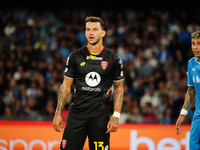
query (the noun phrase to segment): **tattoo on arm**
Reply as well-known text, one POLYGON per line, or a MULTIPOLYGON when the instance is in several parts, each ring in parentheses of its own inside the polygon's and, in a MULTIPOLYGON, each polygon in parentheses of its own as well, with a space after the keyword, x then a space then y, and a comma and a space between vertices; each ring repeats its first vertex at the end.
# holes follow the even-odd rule
POLYGON ((73 82, 73 79, 67 78, 65 77, 63 82, 60 88, 59 94, 58 97, 57 107, 55 113, 56 114, 61 114, 61 113, 64 108, 67 101, 69 95, 71 91, 71 86, 73 82))
POLYGON ((184 109, 189 110, 192 105, 194 101, 196 96, 196 92, 194 86, 188 86, 188 89, 186 93, 185 100, 183 107, 184 109))
POLYGON ((114 111, 116 111, 120 113, 121 111, 123 100, 123 92, 124 94, 123 89, 123 80, 115 82, 114 83, 114 111))

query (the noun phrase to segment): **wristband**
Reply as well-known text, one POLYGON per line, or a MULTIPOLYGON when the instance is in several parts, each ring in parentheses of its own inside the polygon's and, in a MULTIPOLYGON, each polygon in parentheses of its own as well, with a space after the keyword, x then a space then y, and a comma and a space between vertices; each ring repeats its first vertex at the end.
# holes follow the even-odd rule
POLYGON ((115 111, 114 110, 113 116, 118 118, 119 120, 121 115, 119 112, 115 111))
POLYGON ((188 112, 186 109, 182 108, 181 113, 180 111, 180 115, 186 116, 188 112))

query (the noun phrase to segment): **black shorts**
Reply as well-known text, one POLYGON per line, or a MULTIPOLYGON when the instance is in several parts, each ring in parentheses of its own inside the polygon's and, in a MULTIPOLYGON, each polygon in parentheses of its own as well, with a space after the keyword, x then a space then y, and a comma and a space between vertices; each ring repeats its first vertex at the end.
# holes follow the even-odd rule
POLYGON ((89 142, 89 146, 90 150, 110 150, 109 146, 110 133, 106 134, 108 121, 110 120, 109 111, 107 110, 96 110, 91 113, 86 115, 82 115, 70 112, 69 112, 61 143, 60 146, 60 150, 82 150, 87 136, 88 136, 89 142))

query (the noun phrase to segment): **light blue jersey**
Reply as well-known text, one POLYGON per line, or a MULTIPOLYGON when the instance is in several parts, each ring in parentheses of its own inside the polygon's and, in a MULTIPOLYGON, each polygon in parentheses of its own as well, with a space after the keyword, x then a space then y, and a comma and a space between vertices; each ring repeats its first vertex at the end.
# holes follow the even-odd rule
POLYGON ((190 134, 190 139, 189 144, 190 150, 199 150, 200 148, 200 127, 199 129, 200 123, 200 64, 197 57, 192 57, 188 62, 188 68, 187 82, 188 86, 194 86, 196 93, 195 103, 195 107, 196 107, 192 122, 190 134))
POLYGON ((191 58, 188 62, 188 71, 187 82, 188 86, 194 86, 196 92, 195 107, 196 107, 194 117, 200 118, 200 63, 198 62, 198 58, 196 57, 191 58))

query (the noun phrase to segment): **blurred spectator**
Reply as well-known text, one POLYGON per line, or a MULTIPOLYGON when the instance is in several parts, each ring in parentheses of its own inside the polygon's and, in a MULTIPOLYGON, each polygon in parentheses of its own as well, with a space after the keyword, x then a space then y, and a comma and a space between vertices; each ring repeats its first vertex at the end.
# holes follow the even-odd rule
POLYGON ((17 71, 13 74, 13 79, 16 80, 20 80, 21 79, 21 75, 24 74, 24 71, 22 66, 20 65, 17 67, 17 71))
POLYGON ((163 67, 168 63, 169 59, 169 58, 171 54, 170 49, 169 51, 166 44, 163 44, 162 43, 161 48, 158 53, 157 56, 157 57, 159 61, 161 69, 163 67))
POLYGON ((33 97, 29 97, 27 100, 27 105, 26 103, 25 108, 24 112, 25 110, 25 115, 28 119, 33 120, 37 117, 36 106, 36 101, 33 97))
POLYGON ((170 107, 167 107, 164 113, 163 125, 164 124, 172 124, 172 120, 171 113, 172 111, 170 107))
POLYGON ((193 21, 193 23, 192 21, 189 25, 188 23, 187 30, 190 34, 198 30, 200 30, 200 26, 197 24, 195 24, 197 23, 193 21))
POLYGON ((4 33, 7 37, 12 36, 13 33, 15 32, 16 28, 12 21, 8 21, 8 22, 5 28, 4 29, 4 33))
POLYGON ((149 66, 149 63, 148 63, 146 58, 142 57, 140 59, 140 65, 141 66, 137 67, 138 76, 141 77, 147 77, 151 76, 152 72, 153 72, 153 68, 149 66))
POLYGON ((141 123, 143 119, 143 117, 140 111, 140 110, 139 106, 133 106, 130 114, 128 114, 128 118, 126 122, 129 123, 141 123))
POLYGON ((152 52, 151 56, 148 61, 149 66, 154 70, 158 68, 159 64, 158 59, 156 57, 156 53, 152 52))
POLYGON ((13 95, 13 94, 9 89, 5 89, 4 92, 4 96, 2 97, 4 104, 9 105, 11 102, 13 95))
POLYGON ((70 52, 69 48, 67 48, 67 45, 66 40, 63 39, 61 42, 61 45, 60 46, 59 51, 62 57, 66 57, 65 58, 69 56, 70 52))
POLYGON ((124 49, 123 47, 123 53, 121 54, 119 54, 119 56, 123 62, 125 61, 129 61, 128 60, 132 62, 134 61, 134 57, 133 53, 130 52, 126 46, 124 49))
POLYGON ((9 106, 6 105, 5 108, 3 117, 5 117, 3 118, 9 120, 12 119, 12 112, 9 106))
POLYGON ((142 113, 146 114, 145 113, 149 110, 147 109, 150 109, 150 105, 153 112, 154 110, 155 109, 159 106, 160 102, 159 98, 155 93, 154 87, 150 87, 141 99, 140 104, 140 105, 142 109, 142 113))
POLYGON ((150 102, 148 105, 147 103, 147 112, 144 116, 144 117, 142 121, 142 123, 151 124, 157 124, 158 123, 158 119, 156 115, 154 113, 154 109, 151 104, 150 102))
POLYGON ((42 114, 48 118, 50 118, 47 120, 52 120, 54 115, 55 109, 55 105, 53 101, 54 100, 48 99, 50 100, 47 100, 46 106, 45 106, 43 111, 42 114))
POLYGON ((191 42, 191 37, 190 32, 186 30, 184 26, 180 25, 180 33, 178 35, 180 40, 182 44, 187 44, 191 42))
POLYGON ((37 83, 35 82, 31 82, 30 88, 29 86, 26 92, 26 95, 29 97, 35 97, 33 98, 37 97, 38 91, 37 87, 37 83))

